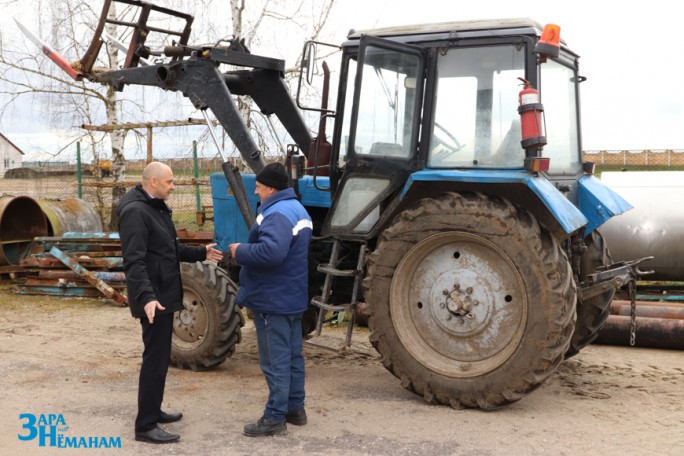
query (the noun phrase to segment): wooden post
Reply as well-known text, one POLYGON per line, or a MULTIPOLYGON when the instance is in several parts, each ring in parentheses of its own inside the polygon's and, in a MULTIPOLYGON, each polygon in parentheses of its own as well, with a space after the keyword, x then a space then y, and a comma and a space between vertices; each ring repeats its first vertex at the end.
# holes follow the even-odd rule
POLYGON ((152 149, 153 151, 152 143, 153 139, 152 126, 148 124, 147 129, 147 164, 151 163, 153 160, 152 149))

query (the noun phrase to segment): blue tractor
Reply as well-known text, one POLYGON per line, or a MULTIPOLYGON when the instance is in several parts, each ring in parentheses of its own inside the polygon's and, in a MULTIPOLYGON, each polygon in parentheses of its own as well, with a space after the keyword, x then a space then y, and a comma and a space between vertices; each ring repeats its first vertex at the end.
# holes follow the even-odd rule
MULTIPOLYGON (((408 389, 431 402, 489 410, 517 400, 537 388, 563 361, 591 343, 606 320, 615 289, 634 279, 633 264, 613 265, 599 226, 632 206, 593 177, 592 165, 581 162, 580 89, 579 57, 558 38, 559 27, 544 28, 529 19, 455 22, 350 32, 344 44, 333 48, 340 54, 337 96, 328 109, 329 72, 325 63, 320 80, 314 75, 324 43, 306 43, 297 97, 291 97, 283 79, 284 61, 253 55, 237 40, 228 45, 192 46, 187 44, 192 17, 180 15, 187 23, 175 44, 158 52, 146 46, 145 21, 129 24, 135 29, 124 68, 93 72, 94 50, 84 57, 79 68, 82 77, 121 89, 127 84, 146 85, 183 93, 204 113, 211 110, 241 153, 244 163, 255 173, 264 165, 264 156, 252 140, 232 96, 249 95, 265 115, 275 114, 294 141, 286 154, 293 184, 315 222, 311 253, 311 309, 305 331, 318 334, 327 313, 345 310, 366 315, 371 341, 386 368, 408 389), (308 108, 300 96, 315 81, 322 81, 324 101, 308 108), (313 136, 303 119, 302 108, 319 111, 319 129, 313 136), (156 63, 140 66, 141 58, 157 55, 156 63), (325 121, 333 123, 330 143, 325 134, 325 121)), ((175 364, 199 370, 213 368, 232 354, 241 336, 242 312, 234 305, 236 265, 183 265, 187 307, 176 316, 173 355, 175 364)), ((258 201, 253 195, 254 174, 242 174, 227 161, 211 179, 214 202, 215 238, 222 248, 245 239, 258 201)), ((117 0, 149 11, 170 12, 136 0, 117 0)), ((96 39, 107 19, 107 1, 96 39)))

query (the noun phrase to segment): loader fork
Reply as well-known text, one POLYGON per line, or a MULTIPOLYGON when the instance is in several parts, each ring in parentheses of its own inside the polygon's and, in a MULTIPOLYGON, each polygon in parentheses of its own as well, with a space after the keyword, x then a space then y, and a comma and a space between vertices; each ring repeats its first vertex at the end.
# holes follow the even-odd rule
MULTIPOLYGON (((88 49, 79 62, 79 70, 87 76, 92 75, 94 65, 103 43, 102 34, 107 23, 111 24, 131 27, 133 31, 127 55, 123 68, 125 69, 138 66, 141 58, 147 58, 150 54, 150 49, 145 46, 145 42, 150 32, 155 32, 179 37, 176 43, 182 46, 186 46, 191 30, 191 26, 194 19, 191 15, 137 0, 105 0, 100 19, 97 25, 93 39, 88 49), (148 25, 148 20, 153 12, 185 20, 185 25, 181 31, 164 29, 148 25), (122 21, 107 17, 112 2, 121 3, 140 9, 135 22, 122 21)), ((182 56, 175 56, 172 60, 178 60, 182 56)))
POLYGON ((345 311, 349 316, 345 340, 345 346, 350 348, 356 308, 358 303, 358 295, 363 275, 365 256, 367 250, 365 242, 360 244, 357 264, 356 269, 338 269, 341 240, 335 240, 333 244, 329 263, 318 265, 318 271, 325 273, 325 279, 322 291, 322 295, 314 297, 311 301, 313 305, 319 308, 318 312, 315 335, 320 336, 323 323, 327 312, 345 311), (333 282, 336 277, 354 277, 353 287, 350 302, 342 304, 333 304, 329 302, 333 287, 333 282))

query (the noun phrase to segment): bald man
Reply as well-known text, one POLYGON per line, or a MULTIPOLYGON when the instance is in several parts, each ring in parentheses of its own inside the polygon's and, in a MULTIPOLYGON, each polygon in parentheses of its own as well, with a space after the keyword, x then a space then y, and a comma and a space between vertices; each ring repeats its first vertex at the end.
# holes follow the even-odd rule
POLYGON ((125 194, 116 210, 119 220, 119 229, 130 311, 134 317, 140 319, 144 349, 139 379, 138 400, 138 412, 135 423, 135 440, 153 443, 168 443, 178 441, 181 436, 169 433, 159 427, 157 423, 170 423, 182 419, 182 413, 165 413, 161 408, 163 400, 165 383, 170 358, 174 313, 183 308, 183 290, 180 272, 180 262, 211 261, 221 261, 222 253, 214 248, 216 243, 205 246, 188 246, 180 243, 171 216, 172 212, 166 202, 175 187, 171 167, 159 162, 152 162, 143 169, 142 182, 125 194))

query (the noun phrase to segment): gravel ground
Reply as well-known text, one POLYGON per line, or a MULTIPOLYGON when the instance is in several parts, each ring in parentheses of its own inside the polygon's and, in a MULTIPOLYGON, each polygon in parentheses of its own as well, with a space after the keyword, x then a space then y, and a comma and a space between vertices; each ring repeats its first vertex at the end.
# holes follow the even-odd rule
MULTIPOLYGON (((267 390, 259 369, 254 329, 249 320, 235 355, 214 371, 199 373, 171 368, 167 383, 165 410, 184 412, 183 420, 165 427, 182 435, 180 443, 158 446, 133 440, 137 377, 142 347, 139 324, 131 318, 128 310, 105 300, 14 295, 11 285, 0 286, 0 307, 4 316, 0 322, 0 396, 4 408, 0 418, 0 455, 69 454, 165 455, 172 454, 253 455, 292 454, 347 455, 602 455, 684 455, 684 357, 680 351, 592 345, 565 363, 538 389, 520 401, 497 411, 461 410, 429 404, 401 387, 400 382, 384 369, 368 343, 368 331, 362 329, 355 334, 354 351, 344 354, 306 344, 308 426, 290 426, 288 436, 256 439, 242 436, 242 425, 261 416, 267 390), (121 442, 121 448, 89 450, 60 448, 40 445, 40 420, 51 420, 62 438, 94 437, 97 442, 121 442), (21 440, 30 436, 35 429, 35 439, 21 440)), ((336 340, 343 338, 343 329, 327 327, 324 337, 336 340)))

